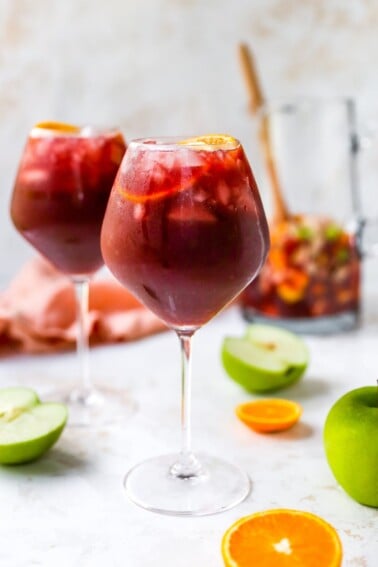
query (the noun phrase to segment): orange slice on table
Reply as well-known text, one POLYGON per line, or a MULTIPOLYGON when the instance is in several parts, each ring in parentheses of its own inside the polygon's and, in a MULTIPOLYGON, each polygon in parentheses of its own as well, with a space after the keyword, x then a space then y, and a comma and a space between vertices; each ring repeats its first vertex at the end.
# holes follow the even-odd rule
POLYGON ((236 414, 238 418, 255 431, 265 433, 283 431, 293 426, 299 419, 302 413, 302 407, 296 402, 290 400, 273 398, 252 401, 241 404, 236 407, 236 414))
POLYGON ((64 134, 65 133, 69 134, 70 133, 74 134, 80 132, 80 127, 67 123, 60 122, 56 121, 45 121, 36 124, 33 129, 34 130, 38 129, 39 130, 47 130, 55 132, 64 134))
POLYGON ((229 135, 223 134, 210 134, 208 135, 188 138, 183 140, 178 143, 182 145, 191 146, 195 148, 200 149, 207 146, 214 150, 221 149, 234 149, 239 146, 239 141, 233 137, 229 135))
POLYGON ((285 509, 275 509, 261 512, 242 518, 233 524, 223 536, 221 549, 224 562, 226 567, 340 567, 342 558, 342 547, 338 534, 334 528, 320 517, 307 512, 285 509))

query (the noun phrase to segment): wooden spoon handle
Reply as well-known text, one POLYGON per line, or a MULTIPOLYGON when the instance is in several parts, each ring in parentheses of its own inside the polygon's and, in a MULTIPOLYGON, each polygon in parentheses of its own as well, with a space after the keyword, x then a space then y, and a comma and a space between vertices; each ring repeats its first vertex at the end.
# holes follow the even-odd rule
MULTIPOLYGON (((273 205, 273 223, 282 221, 288 219, 290 215, 286 204, 280 184, 271 144, 268 117, 265 115, 261 117, 260 136, 260 142, 272 191, 273 205)), ((247 90, 250 110, 252 114, 256 114, 263 106, 265 102, 263 93, 259 81, 253 57, 247 45, 242 42, 239 46, 239 55, 241 67, 247 90)))
POLYGON ((253 115, 264 105, 264 97, 259 83, 256 69, 252 55, 247 45, 242 42, 239 46, 239 54, 241 67, 245 82, 249 99, 249 107, 253 115))
POLYGON ((272 193, 273 209, 271 224, 278 223, 289 219, 290 215, 284 198, 279 179, 275 161, 272 150, 269 128, 269 120, 267 116, 263 116, 261 119, 261 124, 259 133, 262 150, 264 157, 267 173, 270 183, 272 193))

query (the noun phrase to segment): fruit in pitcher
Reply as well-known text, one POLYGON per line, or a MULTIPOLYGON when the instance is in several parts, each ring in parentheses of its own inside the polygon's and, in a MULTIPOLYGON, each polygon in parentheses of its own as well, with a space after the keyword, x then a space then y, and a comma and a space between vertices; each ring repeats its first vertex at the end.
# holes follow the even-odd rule
POLYGON ((349 234, 344 228, 332 219, 318 215, 302 214, 293 216, 289 219, 270 226, 271 248, 266 262, 257 278, 246 288, 241 297, 242 306, 253 316, 255 312, 271 318, 308 318, 325 316, 357 311, 359 307, 360 293, 360 257, 356 239, 353 234, 349 234))

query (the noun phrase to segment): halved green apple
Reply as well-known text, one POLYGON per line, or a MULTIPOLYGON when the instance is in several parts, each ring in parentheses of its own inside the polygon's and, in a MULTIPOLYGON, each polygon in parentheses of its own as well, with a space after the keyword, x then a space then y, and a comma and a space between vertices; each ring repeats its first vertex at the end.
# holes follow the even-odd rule
POLYGON ((287 330, 270 325, 254 324, 248 326, 247 331, 244 337, 225 337, 222 346, 221 355, 224 368, 230 377, 250 392, 264 392, 276 390, 289 386, 301 378, 307 367, 309 359, 309 353, 307 347, 302 338, 287 330))
POLYGON ((25 388, 5 388, 0 391, 0 464, 19 464, 35 460, 47 451, 59 438, 67 421, 68 413, 65 405, 58 403, 41 403, 37 395, 33 390, 25 388))

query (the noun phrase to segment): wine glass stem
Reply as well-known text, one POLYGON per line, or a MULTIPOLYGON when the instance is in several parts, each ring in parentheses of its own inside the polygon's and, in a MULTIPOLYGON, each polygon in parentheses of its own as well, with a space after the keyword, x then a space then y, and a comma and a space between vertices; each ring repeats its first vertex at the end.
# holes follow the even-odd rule
POLYGON ((191 342, 194 331, 188 332, 176 331, 180 341, 181 351, 181 452, 178 460, 171 468, 171 474, 176 477, 183 479, 187 479, 199 476, 202 471, 200 463, 193 454, 191 450, 191 383, 192 379, 191 372, 191 342))
POLYGON ((192 378, 191 343, 192 335, 187 335, 182 333, 178 333, 181 349, 181 438, 181 453, 183 457, 190 455, 191 451, 191 387, 192 378))
POLYGON ((87 330, 87 320, 89 304, 89 280, 85 278, 86 279, 74 280, 74 285, 76 297, 77 309, 77 354, 81 379, 81 386, 84 392, 90 392, 93 388, 92 382, 90 377, 89 360, 89 346, 87 330))

